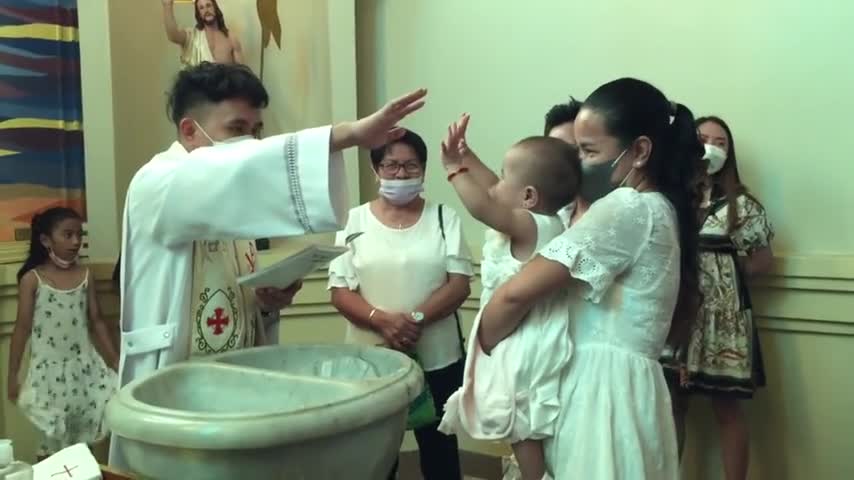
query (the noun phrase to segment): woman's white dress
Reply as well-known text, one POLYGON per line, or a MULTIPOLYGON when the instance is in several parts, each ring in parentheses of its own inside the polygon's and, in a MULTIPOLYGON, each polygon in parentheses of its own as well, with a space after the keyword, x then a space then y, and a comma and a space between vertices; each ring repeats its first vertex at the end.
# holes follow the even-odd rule
POLYGON ((680 252, 675 211, 663 195, 656 193, 642 193, 622 187, 595 203, 581 219, 542 251, 542 256, 566 266, 573 278, 583 281, 583 287, 573 293, 578 296, 570 302, 570 335, 574 344, 574 352, 562 378, 560 396, 561 412, 558 418, 555 436, 546 440, 546 459, 551 474, 555 479, 616 480, 674 480, 678 478, 678 453, 669 392, 658 359, 666 341, 678 293, 680 278, 680 252))

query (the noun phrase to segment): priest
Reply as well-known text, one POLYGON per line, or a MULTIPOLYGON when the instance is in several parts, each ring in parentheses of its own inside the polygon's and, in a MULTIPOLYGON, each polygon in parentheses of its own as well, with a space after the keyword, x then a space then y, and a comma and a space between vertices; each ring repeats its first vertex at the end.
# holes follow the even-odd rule
MULTIPOLYGON (((261 113, 268 103, 268 94, 258 78, 246 67, 233 64, 204 63, 179 72, 169 97, 169 114, 176 127, 177 139, 166 151, 159 153, 136 173, 128 189, 123 217, 121 269, 121 357, 119 373, 120 386, 168 365, 187 359, 204 348, 220 349, 230 341, 249 342, 248 322, 241 318, 247 296, 235 289, 205 287, 206 279, 194 278, 194 265, 205 252, 198 251, 198 242, 226 242, 244 238, 283 237, 339 230, 343 225, 348 207, 342 150, 351 147, 373 148, 389 143, 405 132, 396 123, 423 106, 427 91, 419 89, 389 103, 375 113, 360 120, 259 139, 262 127, 261 113)), ((124 467, 120 442, 114 441, 110 453, 110 465, 124 467)))

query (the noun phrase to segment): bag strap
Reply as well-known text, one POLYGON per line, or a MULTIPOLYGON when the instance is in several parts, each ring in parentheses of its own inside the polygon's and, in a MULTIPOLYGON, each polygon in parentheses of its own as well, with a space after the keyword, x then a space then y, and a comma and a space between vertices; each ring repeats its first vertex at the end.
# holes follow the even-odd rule
MULTIPOLYGON (((465 356, 466 353, 465 348, 465 339, 463 335, 461 324, 461 320, 458 311, 454 311, 454 317, 455 317, 458 334, 458 338, 460 343, 460 347, 462 355, 465 356)), ((446 237, 444 225, 443 212, 443 204, 438 204, 438 215, 441 237, 442 235, 442 240, 446 242, 446 237)))
POLYGON ((443 204, 439 204, 438 207, 438 214, 440 230, 443 241, 447 240, 446 239, 443 217, 443 204))

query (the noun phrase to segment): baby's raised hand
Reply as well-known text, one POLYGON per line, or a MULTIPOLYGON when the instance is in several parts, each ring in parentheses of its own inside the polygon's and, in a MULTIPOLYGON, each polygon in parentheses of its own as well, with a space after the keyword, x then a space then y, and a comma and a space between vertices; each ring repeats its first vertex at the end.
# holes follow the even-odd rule
POLYGON ((448 128, 448 133, 446 139, 442 142, 441 149, 441 156, 443 165, 447 171, 453 171, 457 170, 462 166, 464 158, 470 153, 465 140, 465 136, 469 119, 469 114, 463 114, 459 120, 451 124, 448 128))

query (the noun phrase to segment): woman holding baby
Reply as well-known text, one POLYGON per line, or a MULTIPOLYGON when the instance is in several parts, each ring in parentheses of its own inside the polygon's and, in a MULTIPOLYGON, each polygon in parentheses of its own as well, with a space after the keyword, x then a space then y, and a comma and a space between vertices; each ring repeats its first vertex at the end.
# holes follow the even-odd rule
POLYGON ((619 479, 678 479, 678 454, 669 393, 658 359, 666 343, 682 343, 701 302, 698 287, 698 209, 701 197, 695 187, 702 170, 703 148, 698 138, 692 114, 685 106, 671 103, 658 89, 640 80, 625 78, 600 86, 584 103, 573 127, 582 162, 582 192, 593 205, 577 223, 552 241, 506 283, 499 287, 483 310, 477 334, 482 348, 488 353, 526 321, 526 315, 538 302, 561 290, 570 293, 569 334, 575 349, 567 367, 563 369, 559 398, 561 409, 553 436, 545 440, 545 461, 552 478, 619 479))

